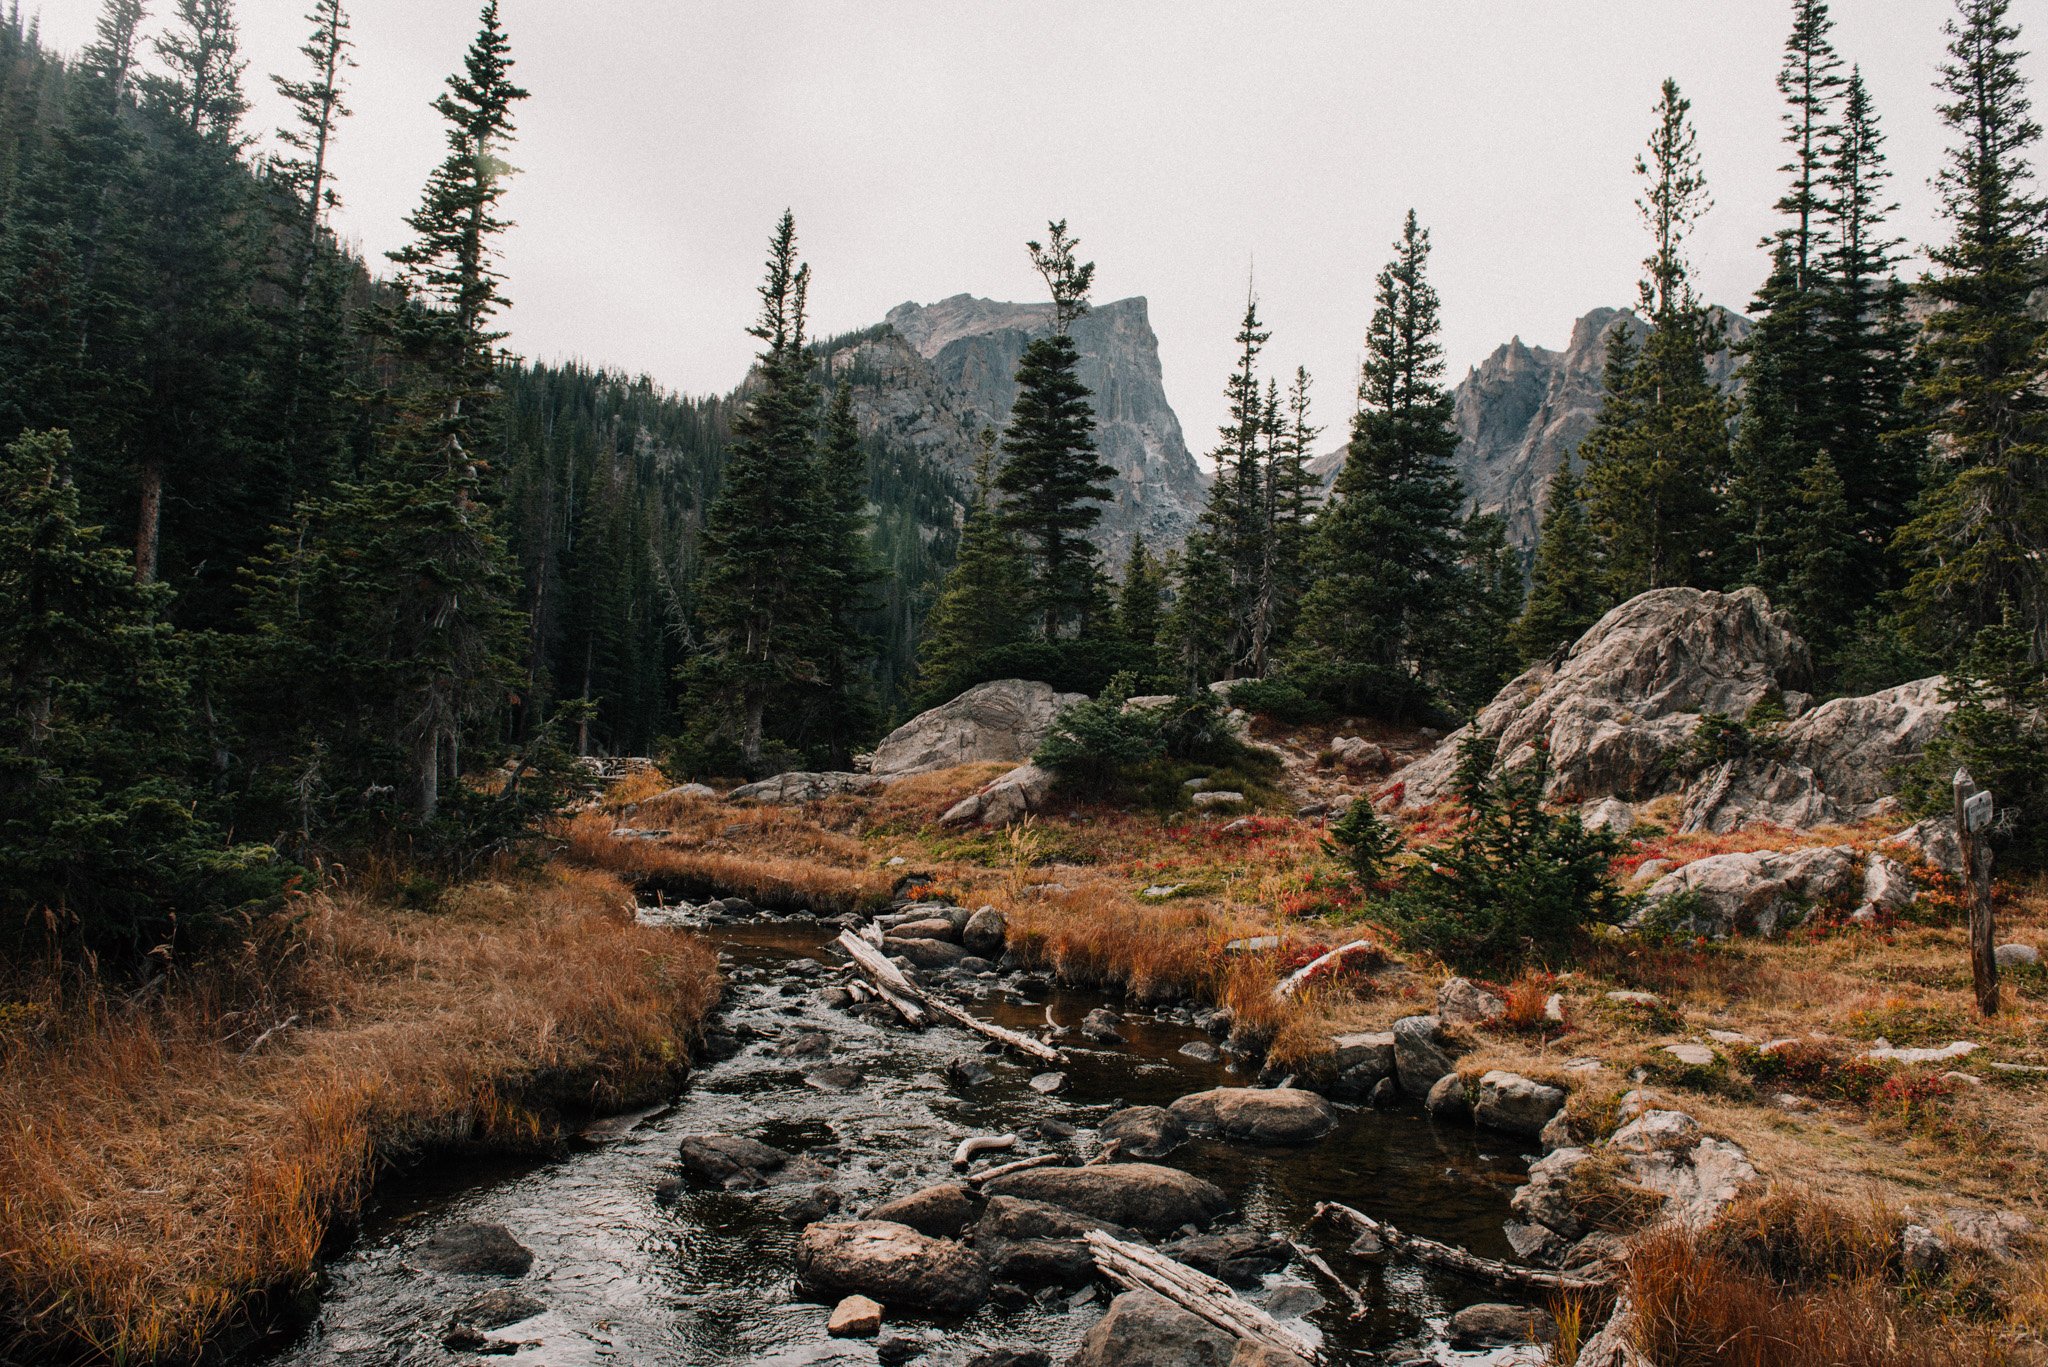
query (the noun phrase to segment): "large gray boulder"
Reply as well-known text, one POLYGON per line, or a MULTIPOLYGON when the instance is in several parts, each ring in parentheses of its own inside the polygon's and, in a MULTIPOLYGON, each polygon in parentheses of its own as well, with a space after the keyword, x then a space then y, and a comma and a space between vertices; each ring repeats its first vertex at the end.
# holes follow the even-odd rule
POLYGON ((1663 1198, 1649 1219, 1702 1226, 1761 1179, 1744 1151, 1733 1142, 1705 1134, 1695 1119, 1684 1112, 1647 1108, 1622 1127, 1599 1149, 1561 1147, 1530 1165, 1527 1183, 1511 1196, 1511 1207, 1522 1220, 1550 1229, 1570 1241, 1589 1232, 1580 1211, 1588 1178, 1618 1183, 1644 1196, 1663 1198))
POLYGON ((1029 759, 1049 733, 1059 709, 1085 699, 1085 695, 1060 693, 1047 684, 1010 678, 977 685, 949 702, 916 716, 881 741, 866 764, 870 774, 891 778, 973 763, 996 761, 1019 762, 1029 759))
POLYGON ((1229 1208, 1228 1196, 1211 1183, 1176 1169, 1148 1163, 1113 1163, 1081 1168, 1040 1168, 1013 1173, 984 1184, 988 1196, 1012 1196, 1058 1206, 1092 1218, 1123 1225, 1153 1237, 1173 1232, 1185 1224, 1203 1228, 1229 1208))
POLYGON ((882 1203, 869 1212, 869 1219, 903 1224, 932 1238, 958 1238, 979 1213, 980 1203, 977 1195, 961 1183, 948 1182, 934 1185, 882 1203))
POLYGON ((1860 890, 1856 851, 1850 846, 1828 846, 1796 850, 1743 852, 1714 855, 1689 863, 1658 879, 1646 892, 1644 905, 1630 921, 1637 925, 1658 918, 1661 904, 1682 894, 1689 909, 1676 930, 1719 938, 1741 931, 1770 936, 1818 904, 1852 900, 1860 890))
POLYGON ((990 1282, 988 1265, 979 1254, 953 1241, 928 1237, 906 1225, 880 1220, 814 1223, 804 1228, 796 1250, 797 1280, 807 1293, 830 1302, 850 1294, 866 1295, 892 1310, 920 1310, 943 1314, 962 1314, 979 1306, 987 1298, 990 1282))
POLYGON ((951 807, 941 818, 943 825, 1009 825, 1042 811, 1058 782, 1055 774, 1034 764, 1025 764, 1000 776, 980 790, 951 807))
POLYGON ((1439 1079, 1455 1070, 1456 1060, 1465 1050, 1444 1034, 1441 1019, 1433 1015, 1417 1015, 1396 1020, 1392 1028, 1396 1077, 1403 1091, 1417 1100, 1425 1098, 1439 1079))
POLYGON ((792 771, 735 789, 727 795, 729 801, 753 801, 771 805, 793 805, 848 793, 867 792, 881 785, 881 780, 870 775, 846 772, 818 772, 792 771))
POLYGON ((1687 742, 1704 713, 1741 717, 1767 696, 1803 685, 1811 669, 1806 646, 1754 587, 1728 594, 1692 589, 1661 589, 1641 594, 1611 610, 1561 658, 1540 664, 1508 684, 1474 721, 1431 753, 1393 775, 1402 808, 1419 808, 1451 797, 1461 741, 1473 733, 1493 739, 1502 765, 1519 765, 1533 756, 1538 742, 1548 742, 1551 767, 1550 796, 1564 803, 1604 797, 1649 798, 1672 786, 1665 759, 1687 742))
POLYGON ((1135 1106, 1119 1110, 1106 1117, 1099 1128, 1099 1136, 1105 1144, 1115 1141, 1119 1146, 1118 1152, 1127 1158, 1152 1159, 1166 1156, 1189 1140, 1189 1129, 1181 1117, 1168 1109, 1156 1106, 1135 1106))
POLYGON ((1336 1127, 1336 1115, 1328 1102, 1315 1092, 1294 1088, 1225 1087, 1185 1096, 1173 1102, 1169 1110, 1194 1132, 1260 1145, 1292 1145, 1309 1143, 1321 1138, 1336 1127))
POLYGON ((1564 1107, 1567 1097, 1563 1089, 1534 1081, 1518 1074, 1501 1070, 1490 1070, 1481 1077, 1473 1117, 1477 1125, 1532 1139, 1540 1137, 1545 1127, 1564 1107))
POLYGON ((1127 1291, 1115 1297, 1103 1318, 1090 1331, 1078 1352, 1068 1359, 1067 1367, 1230 1367, 1239 1340, 1192 1313, 1149 1291, 1127 1291))
POLYGON ((1768 756, 1730 760, 1702 774, 1690 785, 1679 824, 1681 832, 1726 832, 1748 822, 1767 821, 1797 829, 1862 820, 1896 807, 1897 771, 1919 760, 1946 724, 1953 707, 1939 696, 1945 680, 1937 675, 1869 695, 1832 700, 1788 722, 1768 756))

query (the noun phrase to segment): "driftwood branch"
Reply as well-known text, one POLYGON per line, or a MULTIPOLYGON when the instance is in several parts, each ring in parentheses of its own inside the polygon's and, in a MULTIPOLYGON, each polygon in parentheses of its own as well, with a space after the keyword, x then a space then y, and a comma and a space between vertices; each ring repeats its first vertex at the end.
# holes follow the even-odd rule
POLYGON ((1066 1159, 1056 1154, 1046 1154, 995 1166, 971 1174, 965 1179, 971 1184, 978 1185, 1012 1173, 1048 1166, 1064 1165, 1066 1159))
POLYGON ((1005 1134, 1000 1136, 978 1135, 963 1139, 956 1148, 952 1160, 952 1167, 965 1169, 977 1153, 1012 1149, 1019 1142, 1016 1134, 1005 1134))
POLYGON ((1508 1290, 1584 1293, 1603 1290, 1611 1284, 1611 1278, 1586 1276, 1521 1266, 1478 1256, 1463 1249, 1406 1233, 1340 1203, 1324 1202, 1316 1206, 1315 1218, 1330 1220, 1357 1233, 1374 1237, 1388 1250, 1508 1290))
POLYGON ((1384 952, 1378 942, 1370 939, 1360 939, 1341 945, 1322 954, 1291 974, 1274 987, 1273 996, 1278 1000, 1286 1000, 1295 996, 1319 977, 1337 973, 1353 958, 1376 959, 1384 952))
POLYGON ((912 1024, 922 1024, 932 1015, 940 1016, 1015 1050, 1050 1063, 1063 1064, 1067 1061, 1063 1052, 1029 1036, 986 1022, 959 1007, 920 990, 875 947, 849 931, 843 931, 837 942, 881 994, 912 1024), (904 1011, 907 1005, 917 1014, 915 1019, 904 1011))
POLYGON ((1099 1271, 1111 1281, 1125 1288, 1143 1290, 1162 1296, 1233 1336, 1293 1355, 1313 1364, 1323 1360, 1318 1348, 1242 1298, 1222 1282, 1146 1247, 1121 1241, 1096 1229, 1084 1235, 1099 1271))
POLYGON ((1370 1307, 1358 1290, 1340 1277, 1323 1258, 1312 1249, 1296 1241, 1290 1240, 1290 1246, 1298 1259, 1318 1273, 1341 1293, 1352 1306, 1350 1320, 1357 1321, 1370 1317, 1370 1307))

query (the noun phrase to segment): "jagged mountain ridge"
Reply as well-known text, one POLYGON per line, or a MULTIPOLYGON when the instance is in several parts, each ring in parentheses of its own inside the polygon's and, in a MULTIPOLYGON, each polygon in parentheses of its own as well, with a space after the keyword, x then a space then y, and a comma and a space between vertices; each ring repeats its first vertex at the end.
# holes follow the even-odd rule
MULTIPOLYGON (((1577 319, 1565 350, 1527 345, 1517 336, 1472 368, 1454 389, 1455 423, 1461 441, 1454 462, 1472 510, 1499 513, 1507 520, 1510 541, 1527 549, 1535 544, 1548 483, 1563 461, 1572 457, 1595 423, 1606 394, 1603 379, 1612 329, 1619 322, 1640 340, 1649 325, 1631 310, 1602 307, 1577 319)), ((1732 391, 1739 382, 1739 359, 1731 349, 1747 337, 1754 326, 1745 316, 1717 308, 1730 347, 1712 357, 1709 373, 1717 384, 1732 391)), ((1346 448, 1340 447, 1317 458, 1312 467, 1329 486, 1342 466, 1346 448)))
MULTIPOLYGON (((863 434, 932 463, 967 487, 981 429, 1003 429, 1016 396, 1015 371, 1028 343, 1051 330, 1052 305, 1008 303, 959 294, 930 305, 906 303, 891 310, 882 324, 826 344, 824 360, 834 378, 850 380, 863 434)), ((1073 337, 1081 357, 1080 378, 1092 393, 1098 450, 1117 474, 1094 539, 1113 567, 1120 565, 1138 531, 1156 548, 1180 545, 1199 514, 1208 479, 1188 449, 1177 417, 1165 395, 1157 343, 1143 296, 1097 305, 1074 325, 1073 337)))

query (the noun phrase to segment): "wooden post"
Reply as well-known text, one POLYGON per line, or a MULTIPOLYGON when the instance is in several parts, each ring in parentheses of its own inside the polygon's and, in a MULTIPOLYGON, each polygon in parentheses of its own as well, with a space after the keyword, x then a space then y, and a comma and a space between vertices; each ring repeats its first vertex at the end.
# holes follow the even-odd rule
POLYGON ((1963 868, 1963 876, 1970 900, 1970 950, 1974 989, 1980 1011, 1987 1017, 1997 1015, 1999 995, 1991 889, 1991 852, 1983 837, 1990 824, 1993 808, 1992 794, 1980 790, 1965 768, 1958 768, 1953 779, 1955 821, 1963 868))

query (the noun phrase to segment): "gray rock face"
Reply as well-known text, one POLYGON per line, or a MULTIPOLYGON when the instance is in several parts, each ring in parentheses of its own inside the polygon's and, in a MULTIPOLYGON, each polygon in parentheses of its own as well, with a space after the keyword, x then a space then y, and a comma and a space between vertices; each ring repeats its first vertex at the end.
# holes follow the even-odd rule
POLYGON ((1112 1163, 1084 1168, 1042 1168, 1013 1173, 986 1184, 984 1191, 991 1196, 1014 1196, 1058 1206, 1086 1216, 1123 1225, 1152 1237, 1169 1233, 1189 1223, 1201 1229, 1229 1208, 1228 1197, 1213 1184, 1178 1170, 1147 1163, 1112 1163))
POLYGON ((1857 821, 1891 809, 1896 803, 1896 771, 1917 761, 1941 732, 1953 707, 1938 696, 1945 681, 1937 675, 1866 696, 1835 699, 1793 719, 1784 728, 1776 754, 1767 759, 1730 760, 1700 776, 1691 786, 1679 824, 1681 832, 1726 832, 1748 822, 1765 820, 1796 828, 1857 821))
POLYGON ((1881 842, 1882 846, 1905 856, 1917 857, 1951 873, 1959 873, 1963 870, 1960 846, 1953 819, 1944 817, 1929 817, 1881 842))
POLYGON ((981 790, 957 803, 942 816, 942 823, 950 825, 976 824, 989 825, 1009 825, 1042 810, 1056 786, 1056 775, 1033 764, 1025 764, 999 777, 981 790))
POLYGON ((1078 1352, 1068 1360, 1067 1367, 1229 1367, 1237 1346, 1237 1339, 1162 1297, 1146 1291, 1126 1291, 1113 1299, 1105 1316, 1090 1331, 1078 1352))
MULTIPOLYGON (((1610 332, 1618 322, 1639 341, 1649 329, 1632 311, 1600 307, 1578 319, 1564 351, 1528 345, 1517 338, 1499 348, 1458 383, 1454 391, 1454 419, 1461 442, 1453 462, 1475 510, 1500 513, 1507 521, 1511 543, 1533 547, 1550 479, 1592 429, 1605 398, 1604 377, 1610 332)), ((1736 387, 1737 363, 1729 350, 1710 359, 1709 375, 1724 390, 1736 387)), ((1731 345, 1746 337, 1752 325, 1740 315, 1717 308, 1731 345)), ((1326 482, 1333 480, 1345 457, 1342 448, 1318 459, 1313 466, 1326 482)))
MULTIPOLYGON (((962 294, 928 305, 907 303, 888 312, 886 324, 851 339, 827 358, 832 371, 853 383, 856 415, 863 434, 931 462, 967 486, 976 435, 982 428, 1004 429, 1016 394, 1014 375, 1026 345, 1051 330, 1051 305, 995 302, 962 294)), ((1113 563, 1121 564, 1136 532, 1160 547, 1179 545, 1201 511, 1207 479, 1188 451, 1178 420, 1166 399, 1157 347, 1144 298, 1133 298, 1096 305, 1073 326, 1081 382, 1090 390, 1098 451, 1116 473, 1110 482, 1114 496, 1092 536, 1113 563)))
POLYGON ((1320 1139, 1336 1126, 1336 1117, 1328 1102, 1316 1093, 1294 1088, 1261 1088, 1229 1087, 1193 1094, 1176 1100, 1169 1110, 1192 1131, 1254 1144, 1273 1145, 1305 1144, 1320 1139))
POLYGON ((1418 1099, 1425 1098, 1438 1079, 1455 1070, 1456 1060, 1463 1051, 1443 1034, 1441 1019, 1431 1014, 1398 1019, 1393 1027, 1396 1075, 1403 1091, 1418 1099))
POLYGON ((1531 1139, 1540 1138, 1547 1124, 1563 1109, 1567 1094, 1558 1087, 1538 1083, 1521 1075, 1501 1070, 1490 1070, 1481 1077, 1478 1098, 1474 1108, 1474 1119, 1478 1125, 1531 1139))
POLYGON ((1119 1153, 1129 1158, 1152 1159, 1166 1156, 1189 1140, 1189 1130, 1179 1115, 1165 1108, 1154 1106, 1136 1106, 1120 1110, 1105 1118, 1099 1130, 1100 1137, 1106 1143, 1114 1141, 1119 1144, 1119 1153))
POLYGON ((1540 664, 1513 681, 1470 724, 1423 758, 1394 774, 1404 808, 1424 807, 1451 795, 1459 745, 1473 731, 1496 741, 1501 765, 1518 765, 1531 758, 1539 741, 1548 743, 1552 768, 1549 795, 1558 802, 1579 802, 1598 797, 1646 798, 1670 786, 1665 759, 1689 740, 1703 713, 1741 717, 1767 695, 1803 683, 1810 667, 1806 646, 1755 588, 1727 594, 1689 588, 1646 592, 1611 610, 1558 661, 1540 664))
POLYGON ((793 805, 848 793, 867 792, 880 785, 881 779, 870 775, 845 772, 814 772, 794 771, 734 789, 727 797, 732 801, 754 801, 772 805, 793 805))
POLYGON ((1050 731, 1059 709, 1085 699, 1085 695, 1060 693, 1045 683, 1008 678, 979 684, 959 696, 906 722, 879 743, 866 765, 875 776, 892 778, 965 764, 995 761, 1020 763, 1029 759, 1050 731))
POLYGON ((877 1220, 814 1223, 803 1230, 796 1251, 797 1280, 809 1294, 831 1301, 850 1294, 865 1295, 892 1309, 923 1310, 941 1314, 966 1313, 987 1299, 990 1271, 979 1254, 953 1241, 931 1238, 905 1225, 877 1220))
POLYGON ((1655 918, 1660 902, 1685 893, 1694 908, 1684 928, 1691 933, 1722 937, 1744 930, 1769 936, 1811 905, 1851 898, 1858 890, 1855 850, 1848 846, 1829 846, 1801 850, 1748 852, 1714 855, 1689 863, 1655 881, 1647 891, 1645 907, 1635 919, 1655 918))

